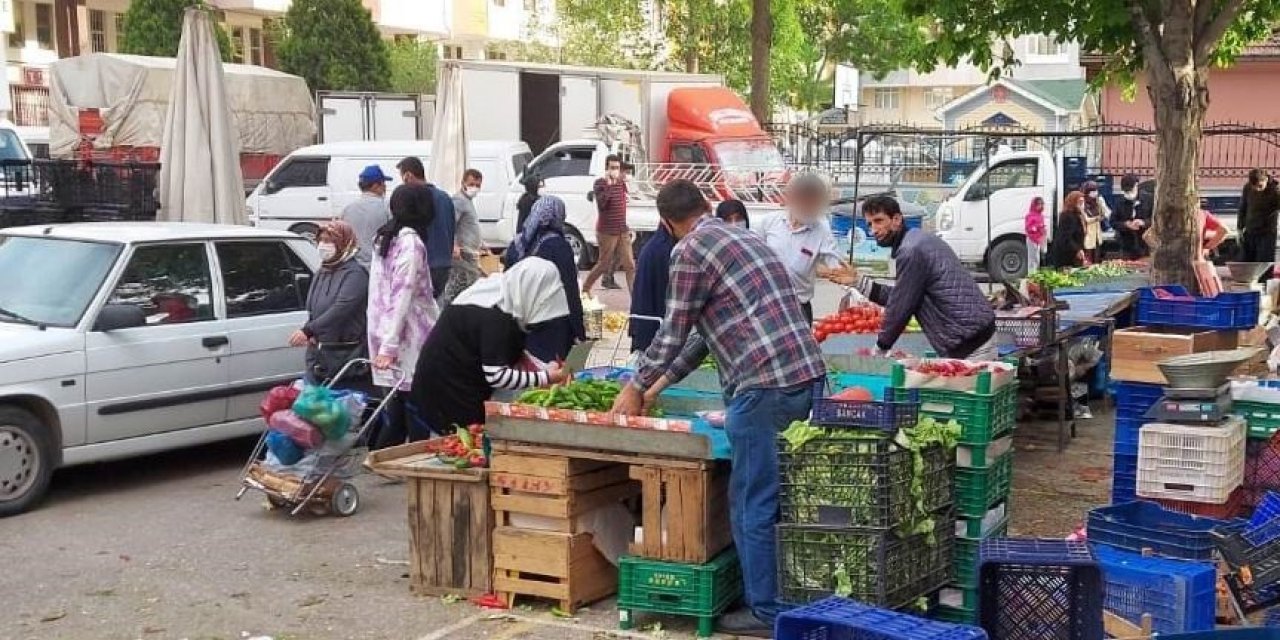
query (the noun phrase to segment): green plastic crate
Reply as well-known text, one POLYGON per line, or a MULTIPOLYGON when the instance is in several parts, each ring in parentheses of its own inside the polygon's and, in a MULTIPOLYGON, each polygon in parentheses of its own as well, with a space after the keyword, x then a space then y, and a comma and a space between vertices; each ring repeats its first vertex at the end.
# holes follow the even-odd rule
POLYGON ((986 514, 988 509, 998 504, 1008 497, 1012 482, 1013 452, 1011 451, 1003 455, 997 462, 987 469, 957 469, 955 477, 955 501, 958 515, 969 518, 981 518, 986 514))
MULTIPOLYGON (((990 531, 984 537, 982 529, 982 522, 983 518, 963 518, 957 518, 957 525, 958 537, 964 537, 972 539, 981 539, 986 537, 990 537, 990 531)), ((1001 522, 1008 520, 1010 513, 1010 502, 1006 501, 1003 503, 1005 511, 1004 515, 1000 518, 1001 522)), ((994 531, 1000 527, 998 523, 991 531, 994 531)), ((997 507, 993 507, 989 512, 997 507)))
POLYGON ((638 611, 653 613, 698 617, 698 637, 709 637, 713 631, 715 618, 743 594, 741 567, 736 552, 732 547, 705 564, 678 563, 654 560, 632 556, 622 556, 619 560, 619 587, 617 601, 620 629, 627 630, 634 626, 634 613, 638 611))
POLYGON ((896 389, 897 397, 904 398, 915 393, 920 403, 920 414, 929 416, 943 422, 955 419, 962 427, 960 443, 967 445, 986 445, 1012 432, 1016 423, 1017 411, 1017 384, 1008 384, 993 393, 987 394, 936 389, 896 389))
POLYGON ((976 609, 969 610, 962 608, 943 605, 938 605, 930 617, 936 620, 944 622, 974 626, 978 626, 978 617, 976 609))
POLYGON ((1013 450, 1012 436, 1010 435, 989 443, 974 445, 958 445, 956 449, 956 468, 983 469, 988 468, 1000 461, 1005 454, 1013 450))
POLYGON ((1008 526, 1008 517, 999 524, 984 538, 968 538, 957 536, 954 542, 954 584, 962 588, 976 590, 978 583, 978 567, 979 547, 985 538, 1006 537, 1008 526))
POLYGON ((1246 419, 1248 438, 1267 439, 1280 429, 1280 404, 1238 400, 1232 403, 1232 413, 1246 419))

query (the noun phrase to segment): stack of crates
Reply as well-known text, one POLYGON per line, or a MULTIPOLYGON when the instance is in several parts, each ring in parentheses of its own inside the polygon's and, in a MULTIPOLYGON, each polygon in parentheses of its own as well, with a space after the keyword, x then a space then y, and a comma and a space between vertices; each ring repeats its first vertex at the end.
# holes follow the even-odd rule
POLYGON ((945 621, 976 625, 978 614, 978 549, 984 539, 1007 535, 1010 512, 1009 496, 1012 482, 1013 457, 1012 434, 1017 418, 1017 384, 1011 383, 994 388, 991 373, 979 373, 975 391, 969 392, 941 389, 903 389, 904 372, 900 366, 894 372, 895 393, 916 396, 920 403, 920 413, 942 422, 954 420, 960 424, 962 431, 956 454, 955 499, 957 517, 952 534, 954 538, 953 581, 938 593, 939 604, 935 615, 945 621))
POLYGON ((913 402, 835 401, 820 394, 815 400, 808 437, 778 440, 781 478, 780 523, 777 527, 778 599, 787 605, 803 605, 835 594, 880 607, 895 609, 909 606, 937 590, 950 579, 952 552, 953 453, 939 444, 922 448, 918 453, 895 444, 897 430, 917 425, 919 404, 913 402), (917 473, 917 461, 923 468, 917 473))
POLYGON ((1280 431, 1280 381, 1269 381, 1247 383, 1233 383, 1233 413, 1246 421, 1247 438, 1242 501, 1246 508, 1252 508, 1258 505, 1266 492, 1280 490, 1280 436, 1275 435, 1280 431))
POLYGON ((648 559, 636 556, 622 556, 619 561, 619 583, 617 605, 621 630, 629 630, 635 625, 635 613, 643 612, 691 617, 697 619, 697 637, 710 637, 714 631, 714 620, 742 595, 743 590, 741 569, 736 551, 731 548, 720 554, 710 562, 702 564, 670 562, 648 559))
POLYGON ((1114 456, 1111 500, 1113 505, 1136 500, 1137 464, 1140 431, 1148 410, 1158 402, 1163 395, 1163 387, 1155 384, 1117 381, 1112 383, 1111 390, 1115 407, 1114 456))

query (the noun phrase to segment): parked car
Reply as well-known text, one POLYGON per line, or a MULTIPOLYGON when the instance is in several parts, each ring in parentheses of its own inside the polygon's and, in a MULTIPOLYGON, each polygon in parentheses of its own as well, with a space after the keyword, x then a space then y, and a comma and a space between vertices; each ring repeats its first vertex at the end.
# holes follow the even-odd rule
POLYGON ((0 279, 0 516, 19 513, 34 506, 45 493, 55 468, 132 456, 252 434, 264 428, 257 407, 264 391, 301 377, 304 353, 287 346, 288 335, 305 322, 304 298, 320 259, 313 245, 293 233, 240 226, 139 222, 69 224, 11 228, 0 231, 0 273, 22 275, 0 279))

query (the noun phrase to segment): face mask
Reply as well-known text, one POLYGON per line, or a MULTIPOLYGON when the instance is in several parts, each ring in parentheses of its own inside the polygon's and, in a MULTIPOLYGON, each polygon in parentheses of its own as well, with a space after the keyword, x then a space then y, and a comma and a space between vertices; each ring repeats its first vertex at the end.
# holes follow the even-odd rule
POLYGON ((540 197, 546 195, 545 190, 544 188, 539 188, 536 193, 540 197))
POLYGON ((746 227, 746 222, 742 220, 735 220, 730 223, 730 225, 736 227, 746 227))
POLYGON ((1097 191, 1092 191, 1088 193, 1088 197, 1091 199, 1096 199, 1099 195, 1097 191))
POLYGON ((336 247, 333 243, 323 242, 316 246, 323 261, 328 261, 335 257, 337 252, 336 247))
POLYGON ((890 248, 894 247, 903 231, 900 229, 895 230, 891 228, 889 232, 885 235, 883 239, 876 238, 877 245, 882 248, 890 248))
POLYGON ((1136 190, 1134 191, 1128 191, 1123 194, 1126 199, 1131 201, 1136 200, 1137 196, 1136 190))
POLYGON ((607 172, 609 178, 613 180, 617 180, 621 174, 620 170, 610 170, 607 172))
POLYGON ((471 186, 464 188, 464 195, 470 199, 474 199, 478 194, 480 190, 480 187, 471 186))

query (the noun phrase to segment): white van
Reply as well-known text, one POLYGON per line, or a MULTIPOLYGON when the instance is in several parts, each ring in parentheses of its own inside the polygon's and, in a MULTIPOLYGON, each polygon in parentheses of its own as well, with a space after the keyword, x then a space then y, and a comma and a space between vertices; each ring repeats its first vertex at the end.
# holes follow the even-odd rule
MULTIPOLYGON (((262 228, 288 230, 312 239, 322 222, 341 216, 344 208, 359 197, 358 176, 367 165, 376 164, 393 180, 388 184, 389 191, 399 184, 399 172, 394 168, 401 159, 411 156, 419 158, 429 168, 432 151, 432 141, 355 141, 315 145, 296 150, 279 163, 248 197, 247 206, 251 223, 262 228)), ((512 185, 533 157, 528 145, 520 141, 473 141, 468 144, 468 167, 478 169, 484 176, 483 188, 476 200, 479 219, 500 220, 512 185)), ((452 195, 461 185, 438 185, 452 195)))

